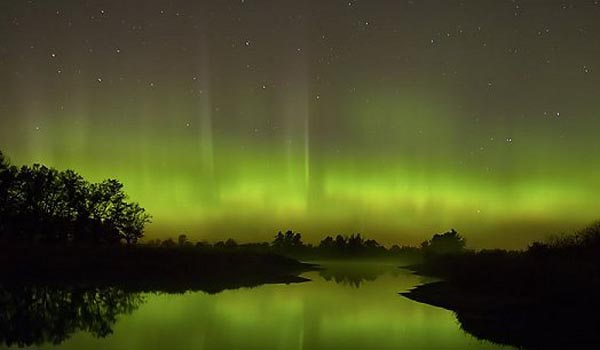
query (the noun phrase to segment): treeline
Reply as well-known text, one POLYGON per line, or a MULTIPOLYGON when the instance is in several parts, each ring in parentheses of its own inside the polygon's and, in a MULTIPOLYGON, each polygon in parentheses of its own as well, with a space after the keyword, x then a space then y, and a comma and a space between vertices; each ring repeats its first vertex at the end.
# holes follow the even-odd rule
POLYGON ((150 217, 138 203, 129 202, 122 185, 118 180, 110 179, 97 183, 91 183, 72 170, 59 171, 42 165, 24 166, 19 168, 10 164, 6 157, 0 151, 0 240, 33 243, 77 243, 114 244, 122 242, 129 244, 136 243, 143 235, 145 223, 150 222, 150 217))
MULTIPOLYGON (((600 276, 600 220, 574 233, 552 236, 545 241, 534 241, 524 250, 485 249, 477 251, 462 249, 456 239, 451 238, 452 233, 445 233, 444 237, 437 235, 427 244, 422 244, 426 252, 424 263, 417 268, 421 272, 463 282, 467 284, 479 284, 484 279, 487 286, 493 285, 492 280, 502 284, 506 280, 520 280, 514 285, 523 286, 532 289, 531 282, 536 281, 536 287, 543 286, 548 287, 546 283, 559 283, 568 279, 573 283, 591 283, 590 276, 600 276), (439 245, 434 249, 439 254, 430 254, 434 245, 439 245), (438 243, 445 241, 442 248, 438 243), (536 280, 543 275, 543 281, 536 280), (455 246, 449 251, 449 246, 455 246), (559 275, 559 278, 549 277, 559 275)), ((600 280, 595 281, 600 289, 600 280)))
POLYGON ((319 258, 375 258, 396 257, 400 256, 416 258, 423 253, 423 249, 417 247, 393 245, 388 248, 373 239, 367 239, 360 234, 328 236, 321 240, 319 244, 315 245, 303 242, 301 233, 294 232, 290 230, 284 233, 279 231, 270 242, 239 243, 232 238, 211 243, 205 241, 193 242, 188 239, 187 235, 181 233, 176 240, 171 238, 163 240, 158 239, 150 240, 145 244, 153 247, 197 249, 225 251, 247 251, 257 253, 273 253, 291 257, 304 259, 319 258))
POLYGON ((561 349, 577 347, 584 348, 598 348, 600 341, 600 304, 598 296, 600 289, 600 222, 596 222, 574 233, 552 237, 545 241, 535 241, 524 250, 506 250, 498 249, 474 251, 466 250, 459 254, 426 255, 422 263, 413 267, 420 274, 439 276, 443 281, 421 286, 405 294, 409 298, 455 311, 462 329, 478 337, 519 348, 534 349, 561 349))
MULTIPOLYGON (((110 179, 97 183, 91 183, 72 170, 61 171, 38 164, 19 167, 12 165, 0 151, 0 241, 31 243, 80 244, 116 244, 120 243, 135 244, 143 237, 145 224, 150 222, 150 215, 137 203, 129 201, 119 180, 110 179)), ((373 239, 368 239, 360 234, 328 236, 315 245, 303 242, 301 233, 290 231, 277 233, 271 242, 264 242, 240 244, 231 239, 213 243, 189 241, 186 235, 180 235, 177 239, 149 240, 146 246, 170 248, 192 247, 208 250, 226 251, 239 250, 255 253, 274 253, 299 258, 390 257, 402 256, 417 257, 426 254, 437 254, 459 252, 465 249, 465 241, 456 231, 452 230, 443 234, 438 234, 418 247, 394 245, 388 248, 373 239)))

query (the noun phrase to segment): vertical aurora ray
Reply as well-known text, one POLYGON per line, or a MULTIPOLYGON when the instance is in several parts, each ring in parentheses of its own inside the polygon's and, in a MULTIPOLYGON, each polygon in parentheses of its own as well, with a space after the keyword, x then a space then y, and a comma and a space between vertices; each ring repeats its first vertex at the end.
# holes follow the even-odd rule
POLYGON ((198 80, 197 93, 201 95, 198 101, 198 112, 196 120, 199 126, 198 138, 200 145, 202 163, 204 171, 208 173, 211 180, 214 179, 214 146, 213 135, 212 114, 211 91, 210 60, 209 48, 206 42, 202 41, 200 48, 201 56, 199 64, 199 77, 193 76, 194 81, 198 80))
POLYGON ((305 186, 308 191, 310 184, 310 117, 309 113, 305 113, 304 120, 304 172, 305 186))
POLYGON ((302 58, 293 58, 292 63, 286 69, 293 73, 285 80, 291 83, 282 97, 283 113, 284 136, 282 141, 286 150, 289 167, 290 176, 299 177, 298 174, 302 174, 302 180, 305 192, 310 184, 310 129, 309 84, 307 80, 307 69, 306 64, 302 58), (297 169, 297 163, 300 165, 302 169, 297 169))

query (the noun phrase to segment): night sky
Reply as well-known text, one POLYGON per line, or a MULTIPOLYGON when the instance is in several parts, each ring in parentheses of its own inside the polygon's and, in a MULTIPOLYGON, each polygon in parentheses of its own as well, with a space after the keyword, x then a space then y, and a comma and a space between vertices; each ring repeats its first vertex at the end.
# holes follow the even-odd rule
POLYGON ((454 226, 475 247, 524 247, 529 241, 586 224, 600 216, 600 0, 541 0, 283 1, 175 1, 3 0, 0 4, 0 148, 16 164, 42 163, 60 168, 73 168, 92 180, 116 177, 126 185, 126 191, 155 217, 147 231, 150 238, 172 236, 185 232, 192 239, 269 240, 277 230, 295 229, 311 242, 330 234, 359 232, 384 243, 414 244, 454 226))

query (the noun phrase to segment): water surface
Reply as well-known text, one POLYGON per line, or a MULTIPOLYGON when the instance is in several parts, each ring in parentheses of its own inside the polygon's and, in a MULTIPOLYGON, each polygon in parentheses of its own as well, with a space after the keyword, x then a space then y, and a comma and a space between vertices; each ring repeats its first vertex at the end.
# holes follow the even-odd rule
POLYGON ((140 296, 142 301, 126 313, 118 315, 111 327, 112 332, 104 337, 95 336, 88 332, 77 331, 59 345, 48 344, 38 347, 44 349, 130 349, 212 349, 396 349, 498 349, 503 347, 487 342, 478 340, 462 331, 453 313, 443 309, 412 301, 397 294, 424 282, 423 277, 416 276, 391 264, 373 263, 329 263, 322 264, 327 269, 302 274, 312 281, 295 284, 278 284, 224 291, 213 295, 202 292, 190 292, 183 294, 165 294, 145 293, 140 296))

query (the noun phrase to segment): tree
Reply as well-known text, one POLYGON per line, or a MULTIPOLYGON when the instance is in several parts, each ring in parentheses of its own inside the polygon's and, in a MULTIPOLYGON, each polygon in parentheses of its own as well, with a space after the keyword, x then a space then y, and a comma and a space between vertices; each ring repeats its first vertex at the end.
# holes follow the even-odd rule
POLYGON ((210 244, 208 242, 204 241, 199 241, 195 243, 195 247, 203 249, 210 248, 210 244))
POLYGON ((334 249, 335 245, 334 239, 330 236, 327 236, 320 242, 318 248, 327 252, 331 251, 334 249))
POLYGON ((346 247, 347 241, 345 237, 340 234, 338 234, 335 239, 334 245, 335 249, 338 253, 344 253, 346 249, 346 247))
POLYGON ((382 248, 383 248, 377 241, 372 239, 369 239, 364 242, 364 244, 365 248, 369 251, 372 251, 379 250, 382 248))
POLYGON ((285 244, 285 238, 282 232, 280 231, 279 231, 274 238, 274 239, 271 244, 273 247, 278 248, 283 248, 285 244))
POLYGON ((92 185, 90 208, 91 218, 99 228, 99 232, 102 234, 99 238, 108 242, 117 242, 122 240, 129 244, 135 243, 142 237, 145 224, 151 222, 151 216, 145 212, 145 209, 141 207, 136 203, 128 203, 126 194, 123 191, 123 185, 117 180, 113 179, 109 179, 97 184, 92 185))
POLYGON ((278 232, 271 244, 275 248, 280 251, 290 252, 291 251, 296 251, 304 246, 302 241, 302 237, 300 233, 295 233, 289 229, 285 234, 278 232))
POLYGON ((188 240, 187 235, 185 234, 180 234, 178 237, 178 245, 181 247, 187 246, 187 245, 191 244, 188 240))
POLYGON ((16 167, 10 165, 8 160, 0 150, 0 238, 5 237, 9 235, 12 218, 14 214, 14 199, 12 194, 15 183, 17 170, 16 167))
POLYGON ((169 239, 164 240, 160 243, 160 247, 167 248, 172 248, 176 246, 176 244, 173 240, 172 238, 167 238, 169 239))
POLYGON ((363 252, 364 250, 364 238, 359 234, 352 234, 347 240, 347 249, 350 254, 359 254, 363 252))
POLYGON ((1 171, 9 167, 9 163, 2 151, 0 151, 0 171, 1 171))
POLYGON ((238 245, 236 241, 234 239, 230 238, 226 240, 224 244, 226 248, 231 249, 236 248, 238 245))
POLYGON ((440 234, 434 234, 432 238, 428 241, 423 242, 421 246, 425 251, 426 253, 441 254, 455 254, 459 253, 464 252, 466 245, 466 241, 456 230, 452 229, 450 231, 440 234))
POLYGON ((129 244, 135 243, 142 237, 145 224, 150 222, 150 217, 138 203, 129 202, 122 185, 119 181, 111 179, 98 183, 90 183, 72 170, 61 171, 41 165, 24 166, 19 169, 10 165, 6 157, 0 151, 0 238, 33 242, 67 243, 76 242, 117 243, 123 241, 129 244))
POLYGON ((145 212, 144 208, 140 207, 138 203, 126 203, 121 216, 121 221, 118 226, 119 232, 119 238, 123 240, 128 244, 138 243, 136 242, 143 237, 145 224, 151 222, 151 216, 145 212))

